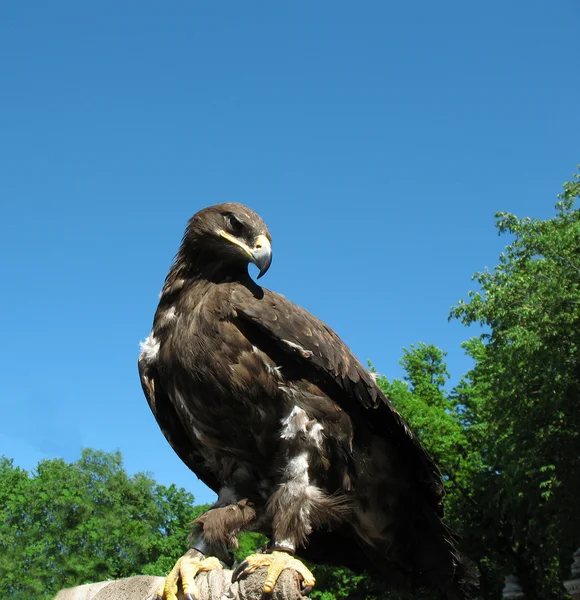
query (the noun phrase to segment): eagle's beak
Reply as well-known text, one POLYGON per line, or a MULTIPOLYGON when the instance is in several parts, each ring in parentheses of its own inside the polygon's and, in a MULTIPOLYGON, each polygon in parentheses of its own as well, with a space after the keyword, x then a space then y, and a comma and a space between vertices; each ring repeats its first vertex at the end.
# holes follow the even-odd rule
POLYGON ((260 271, 257 277, 258 279, 264 275, 268 270, 272 261, 272 251, 270 242, 265 235, 259 235, 255 241, 254 247, 251 252, 253 262, 256 264, 260 271))
POLYGON ((253 249, 239 239, 224 231, 220 231, 219 234, 224 238, 243 249, 250 259, 259 269, 258 279, 266 273, 270 266, 272 261, 272 251, 270 242, 266 236, 261 233, 255 240, 253 249))

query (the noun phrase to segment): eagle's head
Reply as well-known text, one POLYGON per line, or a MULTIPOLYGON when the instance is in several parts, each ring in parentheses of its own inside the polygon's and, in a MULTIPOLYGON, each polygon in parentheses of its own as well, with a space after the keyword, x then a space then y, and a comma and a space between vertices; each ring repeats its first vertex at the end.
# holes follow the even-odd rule
POLYGON ((239 203, 224 203, 205 208, 198 212, 190 219, 184 235, 180 253, 185 260, 201 262, 197 267, 211 271, 223 270, 231 272, 244 267, 253 262, 259 269, 258 279, 264 275, 270 266, 272 260, 271 237, 269 230, 263 221, 254 211, 239 203))

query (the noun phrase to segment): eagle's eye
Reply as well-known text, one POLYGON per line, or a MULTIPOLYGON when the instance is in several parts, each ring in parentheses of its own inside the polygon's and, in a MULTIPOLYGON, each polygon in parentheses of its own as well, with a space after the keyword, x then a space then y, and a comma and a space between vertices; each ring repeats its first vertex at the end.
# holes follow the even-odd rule
POLYGON ((234 214, 228 213, 225 217, 228 229, 236 236, 240 236, 244 230, 244 226, 243 222, 238 219, 234 214))

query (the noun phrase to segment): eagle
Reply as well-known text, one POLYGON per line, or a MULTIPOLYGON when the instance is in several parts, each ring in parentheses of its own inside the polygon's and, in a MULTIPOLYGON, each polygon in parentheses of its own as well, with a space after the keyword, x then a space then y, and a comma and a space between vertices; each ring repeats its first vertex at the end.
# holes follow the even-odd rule
POLYGON ((240 530, 255 530, 267 535, 270 541, 266 549, 247 558, 234 574, 239 578, 261 566, 269 567, 264 592, 271 592, 282 569, 293 568, 301 575, 306 592, 314 585, 314 576, 294 555, 298 550, 303 558, 370 572, 399 588, 445 600, 462 600, 471 596, 468 571, 456 548, 457 538, 442 520, 444 492, 440 471, 406 423, 377 384, 375 376, 364 367, 335 332, 312 314, 254 281, 247 270, 250 262, 259 268, 258 279, 268 271, 272 260, 271 234, 263 220, 253 211, 240 203, 223 203, 200 210, 189 220, 181 244, 164 283, 150 334, 143 343, 138 363, 142 388, 158 425, 178 456, 218 497, 213 507, 196 521, 192 546, 197 552, 177 564, 160 595, 173 599, 179 579, 190 599, 197 597, 194 574, 229 562, 240 530))

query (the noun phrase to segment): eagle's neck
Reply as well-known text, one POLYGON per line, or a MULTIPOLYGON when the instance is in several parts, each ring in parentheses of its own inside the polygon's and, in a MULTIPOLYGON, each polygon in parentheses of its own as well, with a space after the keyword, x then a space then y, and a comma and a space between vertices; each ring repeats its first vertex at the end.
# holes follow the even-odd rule
POLYGON ((236 281, 246 283, 251 280, 247 268, 247 264, 241 263, 237 264, 218 259, 201 249, 184 248, 182 245, 166 278, 163 294, 171 288, 182 288, 198 282, 205 282, 220 283, 236 281))

